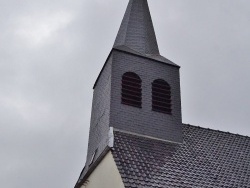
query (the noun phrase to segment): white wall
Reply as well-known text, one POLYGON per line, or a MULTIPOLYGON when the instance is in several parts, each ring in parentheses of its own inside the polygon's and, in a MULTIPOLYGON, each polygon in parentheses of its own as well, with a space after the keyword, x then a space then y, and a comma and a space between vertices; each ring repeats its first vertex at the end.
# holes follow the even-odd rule
POLYGON ((124 183, 123 185, 122 179, 120 175, 118 170, 111 152, 108 152, 101 162, 100 163, 92 173, 89 177, 85 183, 81 188, 124 188, 124 183))

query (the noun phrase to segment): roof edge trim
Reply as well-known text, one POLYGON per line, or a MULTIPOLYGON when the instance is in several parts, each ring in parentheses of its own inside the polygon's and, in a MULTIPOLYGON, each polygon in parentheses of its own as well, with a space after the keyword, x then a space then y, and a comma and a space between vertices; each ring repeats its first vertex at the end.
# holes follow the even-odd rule
POLYGON ((101 69, 100 73, 99 73, 97 78, 94 84, 93 89, 94 89, 98 81, 100 76, 104 69, 104 68, 106 65, 113 51, 113 49, 112 49, 109 54, 105 61, 105 62, 102 68, 101 69))
POLYGON ((214 131, 222 133, 229 134, 242 137, 250 138, 250 136, 246 135, 242 135, 237 133, 234 133, 226 131, 219 130, 213 129, 206 127, 199 126, 195 125, 193 125, 186 123, 182 123, 182 125, 187 126, 198 127, 196 128, 204 129, 212 131, 214 131))
POLYGON ((95 162, 91 164, 91 165, 87 172, 82 179, 83 180, 78 180, 74 188, 80 188, 91 174, 96 168, 102 160, 111 149, 108 145, 96 160, 95 162))
POLYGON ((183 144, 180 142, 175 142, 167 140, 161 139, 154 137, 141 134, 131 132, 119 129, 114 128, 114 132, 119 132, 132 135, 145 138, 155 140, 164 142, 168 143, 177 144, 183 144))
POLYGON ((158 60, 154 59, 150 57, 144 56, 146 55, 141 55, 134 53, 119 49, 118 50, 116 47, 111 50, 114 50, 122 52, 129 54, 130 54, 140 57, 147 59, 148 59, 152 60, 156 62, 163 63, 165 65, 172 66, 173 67, 182 68, 178 65, 175 65, 171 64, 158 60))

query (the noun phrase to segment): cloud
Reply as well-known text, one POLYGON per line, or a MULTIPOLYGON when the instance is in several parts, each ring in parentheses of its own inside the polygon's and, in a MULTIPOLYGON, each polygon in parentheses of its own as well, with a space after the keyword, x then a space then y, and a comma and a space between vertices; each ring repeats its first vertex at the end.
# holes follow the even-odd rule
POLYGON ((50 105, 45 103, 44 101, 41 103, 35 102, 37 103, 33 103, 28 99, 26 99, 20 96, 1 96, 0 99, 0 105, 7 110, 14 112, 14 111, 22 117, 23 121, 29 122, 40 121, 43 119, 49 118, 50 110, 50 105))
POLYGON ((59 30, 65 28, 74 18, 73 14, 68 12, 62 11, 58 11, 60 12, 43 12, 43 14, 26 15, 19 18, 18 18, 17 22, 16 35, 22 39, 27 43, 33 47, 35 46, 39 46, 43 44, 52 40, 57 37, 56 34, 59 30))
MULTIPOLYGON (((0 1, 0 27, 1 31, 0 40, 0 144, 1 151, 0 162, 0 179, 2 187, 13 188, 21 188, 34 187, 38 188, 73 187, 84 165, 87 148, 92 96, 92 87, 111 49, 128 1, 107 0, 108 2, 101 0, 86 1, 78 0, 73 1, 67 0, 26 0, 20 1, 14 0, 0 1)), ((182 0, 170 1, 150 1, 149 3, 159 44, 160 50, 163 55, 181 66, 181 82, 183 117, 185 123, 208 127, 243 134, 250 134, 248 113, 250 103, 249 94, 249 73, 250 52, 249 39, 250 27, 249 1, 245 0, 231 1, 223 0, 201 1, 191 0, 187 2, 182 0)))

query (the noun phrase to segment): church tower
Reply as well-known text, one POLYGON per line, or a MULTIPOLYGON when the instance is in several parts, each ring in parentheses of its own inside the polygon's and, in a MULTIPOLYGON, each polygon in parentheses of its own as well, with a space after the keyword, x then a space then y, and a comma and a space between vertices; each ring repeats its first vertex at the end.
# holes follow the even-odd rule
POLYGON ((148 138, 174 143, 182 143, 182 125, 181 106, 180 87, 179 66, 164 57, 160 55, 153 25, 148 5, 147 0, 130 0, 112 49, 94 85, 94 89, 89 137, 87 158, 86 163, 79 180, 80 182, 89 172, 96 160, 100 159, 105 151, 113 147, 113 132, 116 131, 148 138))
POLYGON ((180 88, 179 66, 160 55, 147 0, 130 0, 112 49, 94 85, 94 89, 87 158, 85 165, 74 188, 147 188, 155 187, 160 188, 171 187, 208 187, 212 188, 221 187, 250 187, 249 181, 250 141, 249 137, 198 127, 192 125, 182 124, 180 88))

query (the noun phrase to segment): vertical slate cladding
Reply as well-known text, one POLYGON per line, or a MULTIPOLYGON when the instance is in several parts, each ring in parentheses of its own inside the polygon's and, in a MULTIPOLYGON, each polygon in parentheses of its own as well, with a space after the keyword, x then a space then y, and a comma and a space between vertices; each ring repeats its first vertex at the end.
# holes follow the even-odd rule
POLYGON ((144 135, 175 142, 182 142, 182 122, 181 109, 180 88, 179 67, 173 66, 138 56, 118 51, 114 51, 113 54, 112 73, 111 98, 110 125, 118 129, 144 135), (126 72, 133 72, 139 75, 142 81, 142 108, 138 108, 121 104, 121 83, 122 75, 126 72), (168 82, 171 87, 172 99, 172 115, 152 111, 152 95, 151 91, 152 87, 152 82, 156 79, 163 79, 168 82))
POLYGON ((96 150, 97 150, 94 160, 96 160, 108 144, 109 121, 110 111, 111 86, 111 73, 112 59, 112 55, 111 55, 103 69, 97 82, 94 89, 91 118, 90 129, 89 135, 88 152, 87 156, 86 167, 88 167, 92 157, 96 150))
POLYGON ((114 47, 124 45, 138 52, 145 54, 159 54, 159 51, 156 38, 154 29, 147 1, 145 0, 130 0, 128 5, 122 22, 118 33, 114 44, 114 47))

